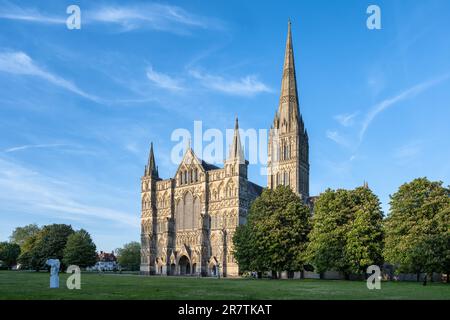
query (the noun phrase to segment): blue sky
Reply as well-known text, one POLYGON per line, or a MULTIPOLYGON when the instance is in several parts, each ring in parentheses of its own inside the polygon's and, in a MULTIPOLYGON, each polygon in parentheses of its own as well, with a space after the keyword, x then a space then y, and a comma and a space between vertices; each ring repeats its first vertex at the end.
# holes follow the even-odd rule
MULTIPOLYGON (((318 194, 327 188, 354 188, 366 181, 382 201, 384 211, 388 210, 389 196, 404 182, 423 176, 449 184, 450 166, 450 1, 416 1, 228 1, 178 1, 166 2, 134 1, 0 1, 0 240, 6 240, 15 227, 27 224, 70 223, 75 228, 85 228, 91 233, 99 250, 112 250, 131 240, 139 240, 140 180, 148 156, 149 144, 153 140, 160 174, 165 179, 174 174, 177 166, 170 161, 170 153, 176 142, 171 141, 171 133, 179 127, 192 131, 194 120, 203 120, 203 129, 214 128, 222 130, 233 127, 235 114, 239 116, 241 129, 264 129, 270 127, 278 102, 288 17, 291 21, 301 110, 310 136, 311 194, 318 194), (81 30, 68 30, 65 25, 67 5, 76 4, 81 8, 81 30), (366 9, 371 4, 380 5, 382 17, 382 30, 368 30, 366 9)), ((260 174, 259 165, 250 165, 250 179, 264 186, 267 180, 260 174)))

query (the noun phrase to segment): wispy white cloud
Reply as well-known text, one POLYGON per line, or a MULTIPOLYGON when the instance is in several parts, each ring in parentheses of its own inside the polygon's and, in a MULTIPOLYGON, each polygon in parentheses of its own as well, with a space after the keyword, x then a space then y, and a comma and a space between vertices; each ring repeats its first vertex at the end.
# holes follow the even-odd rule
POLYGON ((343 114, 337 115, 333 118, 337 121, 343 126, 345 127, 349 127, 353 125, 354 123, 355 118, 358 113, 359 112, 355 112, 351 114, 343 114))
POLYGON ((421 153, 422 149, 422 141, 413 141, 411 142, 406 143, 408 144, 403 145, 394 151, 394 155, 393 153, 394 158, 403 162, 405 161, 409 161, 415 158, 421 153))
POLYGON ((167 89, 173 91, 179 91, 183 89, 181 85, 181 80, 180 80, 173 78, 166 74, 159 72, 155 71, 151 66, 147 70, 146 74, 148 79, 155 85, 161 88, 167 89))
MULTIPOLYGON (((185 33, 187 28, 208 28, 213 26, 213 20, 203 17, 197 16, 188 12, 180 7, 176 6, 153 3, 137 6, 104 6, 92 11, 88 11, 86 15, 88 22, 96 22, 111 23, 119 25, 126 31, 138 29, 151 29, 163 31, 169 31, 179 33, 185 33)), ((216 20, 214 24, 219 24, 216 20)))
POLYGON ((327 139, 328 138, 340 145, 347 147, 350 145, 347 139, 342 136, 338 131, 334 131, 328 130, 326 132, 327 139))
MULTIPOLYGON (((106 5, 89 8, 82 8, 81 14, 82 18, 82 25, 99 23, 116 25, 120 27, 122 31, 130 31, 138 29, 145 29, 171 32, 181 34, 188 34, 190 29, 207 29, 211 28, 216 29, 223 29, 223 24, 220 20, 196 15, 189 12, 178 6, 154 3, 126 6, 114 5, 106 5)), ((0 8, 0 19, 23 21, 42 24, 65 24, 68 17, 64 12, 59 15, 52 15, 47 13, 43 13, 36 9, 22 7, 8 3, 0 8)))
POLYGON ((60 16, 60 17, 44 14, 33 8, 24 8, 16 5, 9 2, 3 2, 0 6, 0 19, 14 20, 45 24, 64 24, 66 20, 65 16, 60 16))
POLYGON ((446 75, 421 83, 410 88, 405 90, 397 95, 391 98, 387 99, 372 107, 365 117, 362 123, 361 129, 359 133, 359 140, 362 141, 364 137, 365 133, 372 122, 378 114, 400 102, 409 98, 411 98, 432 87, 437 85, 442 82, 446 80, 450 77, 450 74, 446 74, 446 75))
POLYGON ((22 212, 28 212, 34 214, 45 214, 59 219, 74 220, 88 222, 93 220, 100 221, 109 221, 118 224, 125 224, 129 226, 135 227, 139 225, 139 216, 111 208, 86 203, 86 196, 75 191, 73 183, 45 175, 8 160, 0 158, 0 201, 3 210, 5 205, 9 209, 16 209, 22 212))
POLYGON ((61 77, 46 70, 34 62, 26 53, 19 51, 4 51, 0 53, 0 72, 4 72, 19 75, 34 76, 45 80, 53 84, 85 98, 96 102, 100 102, 100 98, 85 92, 79 88, 73 83, 61 77))
POLYGON ((204 73, 202 73, 196 70, 189 70, 190 74, 196 79, 200 81, 202 85, 208 88, 213 90, 231 95, 246 96, 252 96, 260 93, 269 92, 273 92, 270 88, 262 82, 258 80, 256 76, 251 75, 243 77, 238 80, 234 80, 226 79, 222 77, 204 73))
POLYGON ((24 145, 8 148, 3 151, 6 153, 7 153, 19 151, 36 148, 54 148, 67 146, 64 144, 35 144, 33 145, 24 145))

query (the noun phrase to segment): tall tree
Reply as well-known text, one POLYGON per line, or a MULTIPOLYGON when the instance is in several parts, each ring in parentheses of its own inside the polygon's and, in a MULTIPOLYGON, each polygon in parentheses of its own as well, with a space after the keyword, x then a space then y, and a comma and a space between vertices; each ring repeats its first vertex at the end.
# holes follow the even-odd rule
POLYGON ((19 259, 19 261, 28 267, 37 270, 44 268, 46 268, 45 261, 50 258, 56 258, 62 261, 63 257, 63 252, 67 242, 68 237, 74 232, 70 225, 60 224, 45 225, 38 234, 30 238, 25 242, 23 251, 19 259))
POLYGON ((21 265, 22 270, 23 269, 32 269, 39 270, 41 267, 38 263, 36 248, 36 244, 38 237, 38 233, 27 238, 21 248, 21 253, 19 257, 18 256, 18 261, 21 265))
POLYGON ((239 226, 238 226, 233 237, 233 254, 235 258, 238 263, 240 272, 246 272, 258 269, 252 263, 257 259, 253 245, 251 230, 249 224, 244 224, 239 226))
POLYGON ((317 272, 322 273, 328 270, 334 270, 346 273, 350 272, 350 265, 346 257, 345 252, 350 222, 353 220, 354 214, 353 208, 354 204, 350 191, 341 189, 337 190, 328 189, 318 197, 314 204, 313 227, 309 237, 310 241, 307 252, 309 261, 315 268, 317 272))
POLYGON ((382 220, 383 216, 378 198, 367 186, 349 190, 340 189, 336 190, 327 189, 316 201, 314 207, 313 228, 309 236, 308 257, 310 262, 319 273, 331 270, 341 271, 347 276, 351 273, 364 274, 367 267, 374 264, 379 266, 382 262, 383 232, 382 220))
POLYGON ((369 265, 381 265, 383 261, 382 253, 383 245, 383 215, 378 197, 367 187, 359 187, 352 191, 352 199, 354 214, 353 219, 350 223, 346 239, 346 243, 345 252, 351 272, 359 274, 364 273, 369 265))
POLYGON ((391 196, 390 207, 390 212, 385 222, 386 236, 384 254, 386 260, 397 266, 398 272, 411 272, 416 273, 418 282, 420 273, 449 272, 450 242, 450 189, 443 187, 443 182, 433 182, 425 178, 419 178, 407 183, 403 184, 396 193, 391 196))
POLYGON ((17 227, 12 233, 10 237, 10 242, 17 244, 22 247, 27 240, 31 237, 36 235, 40 230, 40 229, 37 224, 30 224, 23 227, 17 227))
POLYGON ((0 261, 2 261, 3 265, 7 266, 9 268, 16 264, 20 253, 20 247, 18 244, 6 242, 0 242, 0 261))
POLYGON ((141 248, 140 243, 136 242, 131 242, 126 244, 121 248, 116 249, 116 251, 118 262, 121 266, 126 268, 130 270, 139 270, 141 257, 141 248))
POLYGON ((308 233, 310 229, 310 210, 289 187, 279 186, 275 190, 267 189, 253 202, 249 212, 247 226, 239 228, 233 239, 236 259, 241 267, 243 261, 244 271, 292 271, 303 270, 308 233))
POLYGON ((96 247, 91 238, 90 234, 86 230, 82 229, 68 236, 67 242, 63 252, 63 263, 67 266, 72 265, 76 265, 83 268, 94 265, 96 262, 96 247))

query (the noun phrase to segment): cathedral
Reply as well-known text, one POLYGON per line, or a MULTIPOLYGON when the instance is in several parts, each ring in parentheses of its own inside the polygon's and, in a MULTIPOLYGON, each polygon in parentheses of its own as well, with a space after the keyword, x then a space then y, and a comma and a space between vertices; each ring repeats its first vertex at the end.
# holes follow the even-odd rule
MULTIPOLYGON (((191 148, 187 148, 174 176, 168 179, 160 179, 154 156, 153 144, 151 145, 149 157, 141 183, 141 273, 149 275, 186 275, 236 277, 239 273, 239 268, 234 258, 232 238, 237 227, 245 223, 248 211, 253 200, 261 194, 263 188, 248 180, 248 162, 245 158, 240 138, 238 119, 236 119, 233 139, 223 169, 200 160, 191 148)), ((291 29, 289 21, 279 105, 269 132, 267 174, 268 179, 267 188, 274 188, 278 185, 287 185, 306 202, 309 197, 309 151, 308 137, 299 108, 291 29)))

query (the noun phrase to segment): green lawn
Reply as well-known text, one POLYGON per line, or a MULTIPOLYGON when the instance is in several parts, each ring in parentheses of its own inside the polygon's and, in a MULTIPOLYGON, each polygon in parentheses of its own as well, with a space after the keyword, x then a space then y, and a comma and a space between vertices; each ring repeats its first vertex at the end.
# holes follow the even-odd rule
POLYGON ((70 290, 66 288, 67 274, 60 274, 60 289, 49 289, 49 273, 0 271, 0 300, 9 299, 347 299, 450 299, 450 284, 431 283, 423 287, 421 283, 409 282, 383 282, 380 290, 368 290, 365 283, 361 281, 303 280, 264 280, 236 279, 192 278, 166 277, 148 277, 136 275, 104 274, 82 274, 81 290, 70 290))

